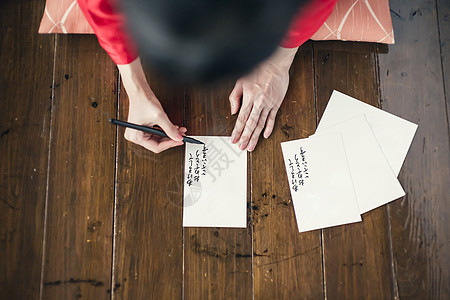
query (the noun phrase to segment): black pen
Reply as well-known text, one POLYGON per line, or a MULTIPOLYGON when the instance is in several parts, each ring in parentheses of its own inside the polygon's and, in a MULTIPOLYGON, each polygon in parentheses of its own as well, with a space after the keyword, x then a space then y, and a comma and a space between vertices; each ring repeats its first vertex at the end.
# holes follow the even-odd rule
MULTIPOLYGON (((149 127, 139 125, 123 121, 115 119, 111 119, 109 120, 112 124, 116 125, 142 131, 148 133, 153 134, 164 137, 168 137, 168 136, 164 131, 156 129, 149 127)), ((198 140, 185 136, 183 136, 183 142, 187 143, 185 142, 196 144, 204 144, 204 143, 198 140)))

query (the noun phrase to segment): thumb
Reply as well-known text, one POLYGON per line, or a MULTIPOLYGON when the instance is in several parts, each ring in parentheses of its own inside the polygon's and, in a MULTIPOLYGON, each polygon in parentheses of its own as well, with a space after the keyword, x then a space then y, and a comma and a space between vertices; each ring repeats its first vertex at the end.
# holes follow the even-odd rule
POLYGON ((241 82, 239 81, 237 81, 229 97, 230 104, 231 108, 231 113, 232 115, 236 114, 239 109, 240 103, 241 98, 243 94, 243 87, 241 82))
POLYGON ((158 124, 169 137, 171 139, 177 141, 182 141, 183 137, 179 132, 178 128, 169 120, 168 116, 164 113, 159 119, 156 123, 158 124))

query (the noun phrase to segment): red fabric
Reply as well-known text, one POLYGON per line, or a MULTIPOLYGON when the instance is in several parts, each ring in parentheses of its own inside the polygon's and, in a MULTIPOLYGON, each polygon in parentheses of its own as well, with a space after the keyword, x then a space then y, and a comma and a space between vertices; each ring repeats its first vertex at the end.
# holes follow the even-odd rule
POLYGON ((115 0, 77 0, 82 11, 95 33, 103 49, 105 49, 115 63, 119 65, 122 64, 128 64, 135 60, 138 56, 137 47, 126 31, 125 19, 123 15, 118 12, 115 6, 116 4, 115 0))
POLYGON ((301 45, 313 36, 324 23, 333 11, 337 0, 312 0, 302 8, 294 19, 285 37, 280 46, 287 48, 294 48, 301 45))
MULTIPOLYGON (((124 16, 117 11, 116 6, 116 0, 77 0, 82 11, 97 36, 100 44, 107 52, 116 64, 126 64, 130 63, 136 59, 138 54, 136 45, 127 33, 126 29, 124 16)), ((311 0, 299 13, 294 19, 287 34, 281 44, 282 47, 289 48, 297 47, 305 42, 321 27, 333 10, 337 0, 311 0)))

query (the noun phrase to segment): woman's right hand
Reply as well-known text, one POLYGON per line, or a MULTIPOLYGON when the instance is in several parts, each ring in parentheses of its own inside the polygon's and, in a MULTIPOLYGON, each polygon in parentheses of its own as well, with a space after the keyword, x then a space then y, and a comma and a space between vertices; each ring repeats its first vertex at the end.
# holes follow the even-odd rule
POLYGON ((152 91, 147 81, 139 57, 131 63, 124 65, 118 65, 122 80, 129 99, 129 103, 128 122, 150 127, 159 126, 169 137, 162 137, 132 129, 126 128, 124 136, 127 140, 139 145, 153 152, 158 153, 173 147, 183 145, 182 139, 188 129, 177 126, 172 123, 163 109, 161 104, 152 91))
POLYGON ((124 136, 127 140, 139 145, 155 153, 159 153, 170 148, 183 145, 183 136, 188 129, 174 125, 169 119, 157 98, 153 94, 153 97, 144 96, 137 99, 130 99, 130 102, 128 116, 128 122, 150 127, 159 126, 170 138, 163 137, 128 128, 126 128, 124 136))

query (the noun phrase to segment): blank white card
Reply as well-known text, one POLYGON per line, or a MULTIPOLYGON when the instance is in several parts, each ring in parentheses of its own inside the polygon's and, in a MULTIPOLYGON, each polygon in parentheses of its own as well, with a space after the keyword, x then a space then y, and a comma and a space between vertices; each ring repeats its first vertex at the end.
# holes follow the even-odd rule
POLYGON ((334 90, 317 128, 316 133, 318 133, 325 129, 359 115, 364 114, 381 148, 395 175, 398 176, 400 170, 408 151, 414 136, 417 129, 417 125, 387 112, 377 108, 344 94, 334 90))
POLYGON ((319 135, 335 133, 341 133, 355 190, 359 209, 362 214, 401 197, 405 194, 397 178, 386 159, 364 115, 360 115, 349 120, 345 121, 314 134, 319 135))

